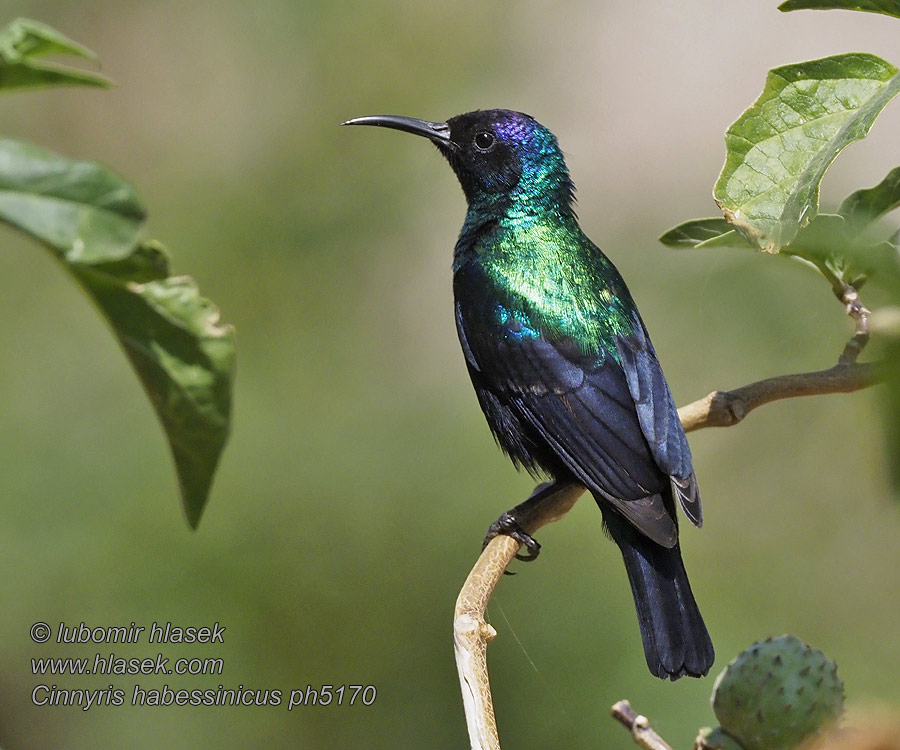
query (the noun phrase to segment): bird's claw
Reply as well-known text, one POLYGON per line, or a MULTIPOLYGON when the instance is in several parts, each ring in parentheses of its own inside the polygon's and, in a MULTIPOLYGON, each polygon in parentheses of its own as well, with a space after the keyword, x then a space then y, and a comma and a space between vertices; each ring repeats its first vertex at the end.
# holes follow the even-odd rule
POLYGON ((509 536, 526 548, 526 553, 516 553, 515 557, 519 560, 525 562, 534 561, 540 553, 541 545, 521 527, 514 515, 510 512, 504 512, 498 519, 491 524, 483 542, 483 550, 494 537, 502 534, 509 536))

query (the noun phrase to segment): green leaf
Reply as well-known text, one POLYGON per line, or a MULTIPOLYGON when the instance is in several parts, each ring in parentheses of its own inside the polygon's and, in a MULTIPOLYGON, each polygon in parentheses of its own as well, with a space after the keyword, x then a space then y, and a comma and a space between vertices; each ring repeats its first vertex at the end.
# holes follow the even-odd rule
POLYGON ((842 215, 819 213, 814 220, 800 230, 793 241, 782 249, 782 253, 792 255, 808 261, 824 272, 857 288, 861 287, 869 277, 878 277, 892 285, 900 283, 900 256, 897 245, 897 235, 887 240, 874 240, 867 237, 853 221, 842 215))
POLYGON ((40 60, 44 56, 55 54, 69 55, 96 61, 94 53, 46 25, 29 19, 18 18, 0 31, 0 89, 27 88, 56 85, 81 85, 107 87, 112 85, 108 78, 96 73, 40 60))
POLYGON ((96 56, 91 50, 68 38, 48 25, 25 18, 18 18, 0 31, 0 54, 10 58, 36 57, 53 54, 66 54, 96 60, 96 56))
POLYGON ((779 6, 779 10, 785 12, 803 9, 818 9, 822 10, 835 9, 853 10, 883 14, 900 18, 900 0, 788 0, 779 6))
POLYGON ((692 220, 677 226, 663 234, 659 239, 665 245, 675 248, 691 248, 726 247, 750 248, 751 246, 744 237, 734 230, 726 220, 719 217, 692 220))
POLYGON ((783 248, 782 252, 805 259, 817 266, 825 268, 843 279, 841 271, 844 263, 844 258, 852 241, 847 234, 848 225, 843 216, 823 213, 817 215, 810 223, 799 230, 793 241, 783 248))
POLYGON ((900 76, 892 65, 877 57, 866 54, 849 54, 781 67, 770 71, 762 95, 726 132, 727 159, 714 190, 714 197, 730 223, 756 247, 767 252, 777 253, 792 240, 798 231, 815 217, 818 207, 819 184, 828 166, 847 145, 864 137, 883 107, 900 92, 900 76))
POLYGON ((145 214, 133 187, 101 165, 94 162, 70 160, 36 145, 0 138, 0 218, 22 229, 63 253, 68 262, 87 262, 106 261, 128 255, 139 238, 145 214))
POLYGON ((214 473, 229 432, 234 361, 234 329, 220 323, 218 309, 200 295, 192 278, 171 276, 168 257, 160 244, 138 241, 145 214, 131 185, 97 163, 70 160, 34 145, 0 139, 0 219, 24 231, 50 247, 106 317, 138 375, 165 430, 174 457, 186 515, 191 526, 196 528, 206 502, 214 473))
POLYGON ((133 279, 128 266, 137 264, 145 277, 153 265, 147 263, 148 256, 156 255, 156 263, 164 258, 160 248, 144 244, 136 247, 137 258, 120 259, 111 265, 72 264, 70 269, 109 321, 144 387, 165 430, 175 462, 185 511, 190 525, 196 529, 206 503, 216 467, 229 434, 234 360, 234 332, 232 327, 220 323, 218 309, 201 296, 195 283, 190 277, 170 277, 168 267, 162 267, 164 277, 140 281, 133 279))
POLYGON ((879 184, 871 188, 858 190, 847 197, 838 209, 838 213, 854 223, 860 230, 873 221, 900 206, 900 166, 892 170, 879 184))
POLYGON ((880 241, 863 241, 858 239, 847 247, 842 253, 833 255, 828 267, 836 277, 858 289, 869 279, 877 280, 895 296, 900 284, 900 246, 897 235, 880 241))

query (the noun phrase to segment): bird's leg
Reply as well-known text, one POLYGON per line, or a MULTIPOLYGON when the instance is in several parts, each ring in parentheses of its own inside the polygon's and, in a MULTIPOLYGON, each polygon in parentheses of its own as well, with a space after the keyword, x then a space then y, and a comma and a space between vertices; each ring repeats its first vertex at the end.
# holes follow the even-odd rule
POLYGON ((564 508, 558 515, 565 514, 584 489, 575 482, 558 480, 553 482, 544 483, 536 487, 530 497, 510 510, 505 512, 490 526, 483 542, 483 548, 497 535, 506 534, 527 548, 527 554, 516 554, 517 559, 526 562, 534 561, 539 554, 541 545, 525 530, 531 526, 532 519, 546 515, 549 509, 563 501, 564 508), (567 496, 565 501, 563 495, 567 496))
POLYGON ((538 557, 541 545, 522 528, 515 515, 516 509, 502 513, 490 526, 483 542, 483 550, 494 537, 502 534, 509 536, 527 548, 527 554, 516 553, 515 557, 524 562, 531 562, 538 557))

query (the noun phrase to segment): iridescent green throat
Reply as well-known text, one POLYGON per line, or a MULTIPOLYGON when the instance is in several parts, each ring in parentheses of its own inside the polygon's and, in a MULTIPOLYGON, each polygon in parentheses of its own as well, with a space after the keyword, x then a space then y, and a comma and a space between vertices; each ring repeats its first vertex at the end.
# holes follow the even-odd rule
POLYGON ((537 123, 518 120, 509 126, 515 129, 519 174, 518 184, 501 193, 480 187, 468 190, 469 208, 456 249, 455 268, 474 261, 482 267, 491 284, 499 315, 511 315, 528 330, 556 339, 571 339, 584 354, 610 354, 617 358, 615 338, 633 332, 634 306, 625 284, 606 256, 582 233, 573 210, 574 188, 555 136, 537 123))
POLYGON ((633 303, 618 274, 606 258, 581 231, 573 217, 566 221, 529 216, 515 216, 500 220, 496 229, 474 247, 478 261, 499 293, 499 302, 530 328, 540 330, 553 339, 572 339, 585 354, 598 354, 604 351, 616 356, 615 337, 632 333, 633 303))

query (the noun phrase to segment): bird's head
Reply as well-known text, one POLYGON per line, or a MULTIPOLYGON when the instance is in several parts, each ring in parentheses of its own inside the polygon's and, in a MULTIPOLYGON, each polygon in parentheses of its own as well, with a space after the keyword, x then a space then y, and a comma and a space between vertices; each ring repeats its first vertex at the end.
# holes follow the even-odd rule
POLYGON ((530 116, 516 111, 496 109, 475 111, 453 117, 446 122, 434 122, 399 116, 372 116, 356 118, 342 124, 349 125, 371 125, 392 128, 426 137, 436 145, 455 171, 471 208, 504 207, 514 206, 525 211, 551 208, 569 210, 573 199, 573 187, 555 135, 530 116))

